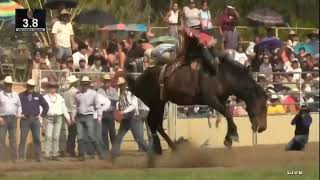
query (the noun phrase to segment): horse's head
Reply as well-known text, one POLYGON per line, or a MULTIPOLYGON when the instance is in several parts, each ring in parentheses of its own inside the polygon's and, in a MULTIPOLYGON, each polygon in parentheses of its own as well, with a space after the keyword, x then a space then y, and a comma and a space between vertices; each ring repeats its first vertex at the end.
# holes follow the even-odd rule
POLYGON ((268 98, 265 92, 260 86, 256 84, 256 85, 249 89, 247 89, 246 98, 243 98, 246 104, 246 109, 248 113, 252 126, 252 130, 256 132, 257 131, 260 133, 266 130, 267 126, 267 100, 268 98))

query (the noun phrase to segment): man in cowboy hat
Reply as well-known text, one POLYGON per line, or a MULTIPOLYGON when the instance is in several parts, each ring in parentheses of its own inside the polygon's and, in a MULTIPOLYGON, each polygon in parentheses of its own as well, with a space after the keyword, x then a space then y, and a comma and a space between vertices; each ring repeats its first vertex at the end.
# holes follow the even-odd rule
POLYGON ((148 147, 146 143, 143 138, 143 130, 141 133, 141 125, 139 124, 143 123, 143 121, 134 119, 134 116, 139 114, 138 109, 139 109, 138 104, 138 98, 131 93, 131 92, 127 90, 127 87, 126 82, 124 78, 120 77, 118 80, 119 92, 119 101, 116 106, 116 111, 120 111, 122 118, 120 123, 120 127, 114 144, 112 148, 111 153, 112 159, 114 159, 118 154, 120 150, 121 143, 123 138, 128 131, 130 129, 136 142, 137 142, 139 146, 143 151, 147 151, 148 147))
POLYGON ((104 144, 103 145, 104 150, 107 151, 109 150, 109 141, 113 145, 115 141, 116 132, 115 129, 115 122, 114 117, 113 117, 116 106, 116 104, 119 99, 118 93, 117 89, 111 86, 111 78, 110 74, 105 74, 103 77, 103 83, 104 83, 102 88, 99 88, 97 92, 107 98, 111 101, 111 105, 110 108, 103 112, 102 121, 102 137, 104 144))
POLYGON ((36 161, 40 162, 41 149, 40 132, 41 123, 41 119, 47 116, 48 110, 49 109, 48 104, 40 93, 34 91, 36 84, 35 80, 31 79, 27 81, 27 86, 26 91, 19 94, 20 99, 22 107, 22 116, 20 122, 20 126, 21 134, 19 148, 19 159, 26 159, 26 143, 28 134, 30 129, 31 129, 35 154, 36 161), (40 115, 40 105, 42 107, 42 111, 40 115))
POLYGON ((45 158, 48 160, 58 160, 59 152, 59 141, 61 126, 62 128, 63 117, 65 117, 68 125, 71 124, 70 120, 70 116, 68 112, 67 108, 65 104, 65 101, 61 95, 57 94, 57 88, 59 87, 57 83, 52 82, 48 82, 48 89, 49 91, 44 97, 49 106, 49 108, 47 116, 45 119, 45 126, 46 124, 45 133, 45 158))
POLYGON ((75 149, 76 144, 77 128, 74 117, 73 117, 72 113, 75 105, 76 105, 75 100, 76 93, 78 92, 77 86, 77 82, 80 80, 74 75, 70 75, 72 76, 67 77, 67 82, 69 86, 68 90, 62 93, 62 97, 65 99, 65 103, 67 108, 67 110, 70 116, 70 124, 68 127, 68 135, 66 144, 66 148, 65 146, 65 142, 63 140, 63 136, 67 136, 66 135, 64 130, 65 126, 62 126, 62 132, 60 137, 62 141, 60 141, 60 150, 63 155, 65 150, 71 157, 75 157, 76 156, 75 149))
POLYGON ((83 76, 80 83, 81 89, 77 92, 76 97, 76 109, 74 112, 76 121, 77 129, 78 140, 79 152, 79 160, 84 161, 85 159, 85 155, 87 151, 88 144, 91 144, 97 153, 100 159, 104 159, 105 156, 96 136, 95 128, 94 115, 97 110, 97 120, 100 125, 101 123, 102 115, 101 106, 101 102, 99 101, 99 97, 97 92, 89 88, 90 86, 90 80, 88 76, 83 76))
POLYGON ((5 145, 6 135, 8 131, 9 136, 10 150, 11 160, 14 161, 17 159, 17 153, 16 134, 17 120, 21 115, 21 103, 18 95, 16 92, 12 91, 12 85, 13 81, 11 76, 6 76, 4 80, 4 90, 0 92, 0 160, 3 160, 5 155, 4 151, 5 147, 5 145))
POLYGON ((52 33, 54 36, 54 42, 57 52, 56 57, 58 61, 60 61, 65 57, 72 56, 72 48, 75 48, 74 34, 72 25, 70 21, 70 18, 71 14, 65 9, 60 12, 60 14, 58 18, 59 20, 55 22, 52 28, 52 33))

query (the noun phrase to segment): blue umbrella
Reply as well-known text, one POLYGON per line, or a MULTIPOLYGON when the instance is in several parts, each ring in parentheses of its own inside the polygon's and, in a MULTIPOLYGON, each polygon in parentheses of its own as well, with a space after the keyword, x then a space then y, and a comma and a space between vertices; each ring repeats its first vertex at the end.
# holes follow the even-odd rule
POLYGON ((284 43, 280 40, 275 38, 269 38, 265 40, 260 42, 261 43, 256 44, 254 48, 255 52, 259 52, 266 51, 266 50, 270 52, 274 51, 275 49, 280 48, 283 44, 284 43))
POLYGON ((315 48, 310 44, 304 43, 299 43, 301 44, 296 44, 298 45, 294 46, 294 53, 299 54, 299 50, 302 48, 306 49, 305 50, 305 52, 310 53, 312 55, 314 55, 316 52, 315 48))

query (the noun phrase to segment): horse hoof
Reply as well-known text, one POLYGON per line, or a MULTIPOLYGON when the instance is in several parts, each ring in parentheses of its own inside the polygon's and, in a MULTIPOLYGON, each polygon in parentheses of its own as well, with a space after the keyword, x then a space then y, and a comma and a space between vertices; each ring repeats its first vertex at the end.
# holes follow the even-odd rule
POLYGON ((239 142, 239 136, 237 135, 231 135, 230 138, 232 141, 239 142))
POLYGON ((231 149, 232 145, 232 141, 226 140, 225 139, 224 144, 228 149, 231 149))

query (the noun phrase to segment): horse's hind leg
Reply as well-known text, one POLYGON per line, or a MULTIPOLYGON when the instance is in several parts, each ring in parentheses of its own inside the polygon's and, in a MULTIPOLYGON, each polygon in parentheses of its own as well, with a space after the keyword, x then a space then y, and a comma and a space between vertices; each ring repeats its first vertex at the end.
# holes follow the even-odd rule
POLYGON ((170 138, 164 130, 162 123, 160 124, 159 124, 157 129, 160 134, 165 140, 168 144, 170 148, 174 151, 176 150, 176 146, 175 144, 170 138))

